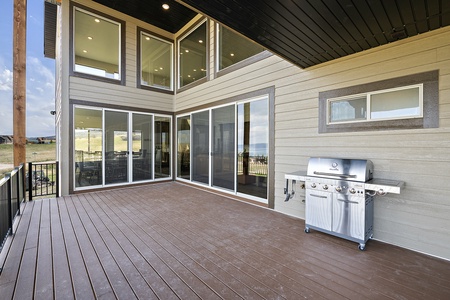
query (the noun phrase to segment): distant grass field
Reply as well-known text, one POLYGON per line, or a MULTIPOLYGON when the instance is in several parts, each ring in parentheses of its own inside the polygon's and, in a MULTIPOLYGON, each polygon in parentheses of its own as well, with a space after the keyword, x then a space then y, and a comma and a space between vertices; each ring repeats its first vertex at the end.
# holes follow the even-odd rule
MULTIPOLYGON (((50 144, 30 144, 26 145, 26 162, 36 162, 55 161, 56 157, 56 143, 50 144)), ((2 144, 0 147, 0 164, 13 164, 13 144, 2 144)), ((0 166, 0 178, 3 178, 5 173, 9 172, 14 168, 4 168, 0 166)))

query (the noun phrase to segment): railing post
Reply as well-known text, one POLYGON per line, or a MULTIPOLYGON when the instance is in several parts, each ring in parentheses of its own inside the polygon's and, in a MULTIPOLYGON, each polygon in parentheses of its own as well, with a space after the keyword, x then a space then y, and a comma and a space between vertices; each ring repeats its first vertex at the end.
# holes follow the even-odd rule
POLYGON ((59 161, 56 161, 56 178, 55 182, 56 186, 56 196, 57 198, 60 197, 59 186, 59 161))
POLYGON ((5 177, 9 177, 7 183, 7 192, 8 198, 7 202, 8 216, 8 226, 10 235, 12 235, 12 193, 12 180, 11 173, 7 173, 5 177))
POLYGON ((20 165, 17 169, 16 175, 14 176, 17 176, 16 180, 16 184, 17 192, 16 190, 17 196, 17 215, 20 215, 20 178, 21 174, 20 169, 20 165))
POLYGON ((29 197, 29 201, 32 201, 33 186, 32 169, 32 162, 29 162, 28 165, 28 187, 29 197))

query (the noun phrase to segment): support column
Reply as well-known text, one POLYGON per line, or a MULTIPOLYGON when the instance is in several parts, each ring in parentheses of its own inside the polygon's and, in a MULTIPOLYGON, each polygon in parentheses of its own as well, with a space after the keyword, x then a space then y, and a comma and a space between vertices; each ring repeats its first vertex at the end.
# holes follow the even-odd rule
POLYGON ((26 159, 26 26, 27 4, 27 0, 14 0, 13 35, 13 124, 14 146, 14 166, 17 166, 21 163, 25 163, 26 159))

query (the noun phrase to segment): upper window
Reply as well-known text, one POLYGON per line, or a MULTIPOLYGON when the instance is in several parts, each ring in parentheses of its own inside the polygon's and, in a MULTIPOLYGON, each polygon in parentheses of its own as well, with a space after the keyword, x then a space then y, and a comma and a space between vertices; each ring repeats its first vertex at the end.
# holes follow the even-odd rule
POLYGON ((117 80, 121 80, 121 25, 123 24, 75 7, 74 9, 73 60, 74 61, 73 70, 77 72, 107 78, 117 80))
POLYGON ((172 43, 148 34, 144 32, 140 32, 140 66, 141 64, 140 73, 140 85, 145 86, 169 90, 173 90, 173 45, 172 43))
POLYGON ((264 51, 263 47, 234 32, 226 27, 219 24, 217 26, 217 34, 218 38, 217 40, 218 48, 217 58, 218 70, 221 70, 237 63, 255 55, 264 51))
POLYGON ((397 119, 416 118, 423 116, 423 84, 410 86, 361 94, 329 99, 327 107, 328 113, 328 124, 351 122, 358 122, 397 119))
POLYGON ((183 87, 198 80, 206 77, 207 72, 206 68, 207 60, 207 22, 205 21, 180 39, 178 48, 179 54, 179 88, 183 87))

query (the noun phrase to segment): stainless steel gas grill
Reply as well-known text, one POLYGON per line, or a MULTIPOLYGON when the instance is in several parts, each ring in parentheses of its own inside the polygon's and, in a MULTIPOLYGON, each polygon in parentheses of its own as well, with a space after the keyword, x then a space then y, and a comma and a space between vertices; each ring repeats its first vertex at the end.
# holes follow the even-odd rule
POLYGON ((404 182, 378 179, 373 179, 373 164, 370 160, 354 159, 322 158, 314 157, 309 159, 307 173, 298 172, 286 175, 286 200, 289 200, 290 196, 288 189, 289 180, 303 181, 305 188, 306 215, 305 222, 305 232, 309 233, 313 229, 347 239, 359 243, 359 249, 364 251, 366 242, 373 237, 373 201, 375 195, 385 195, 389 193, 400 193, 400 189, 404 186, 404 182))

